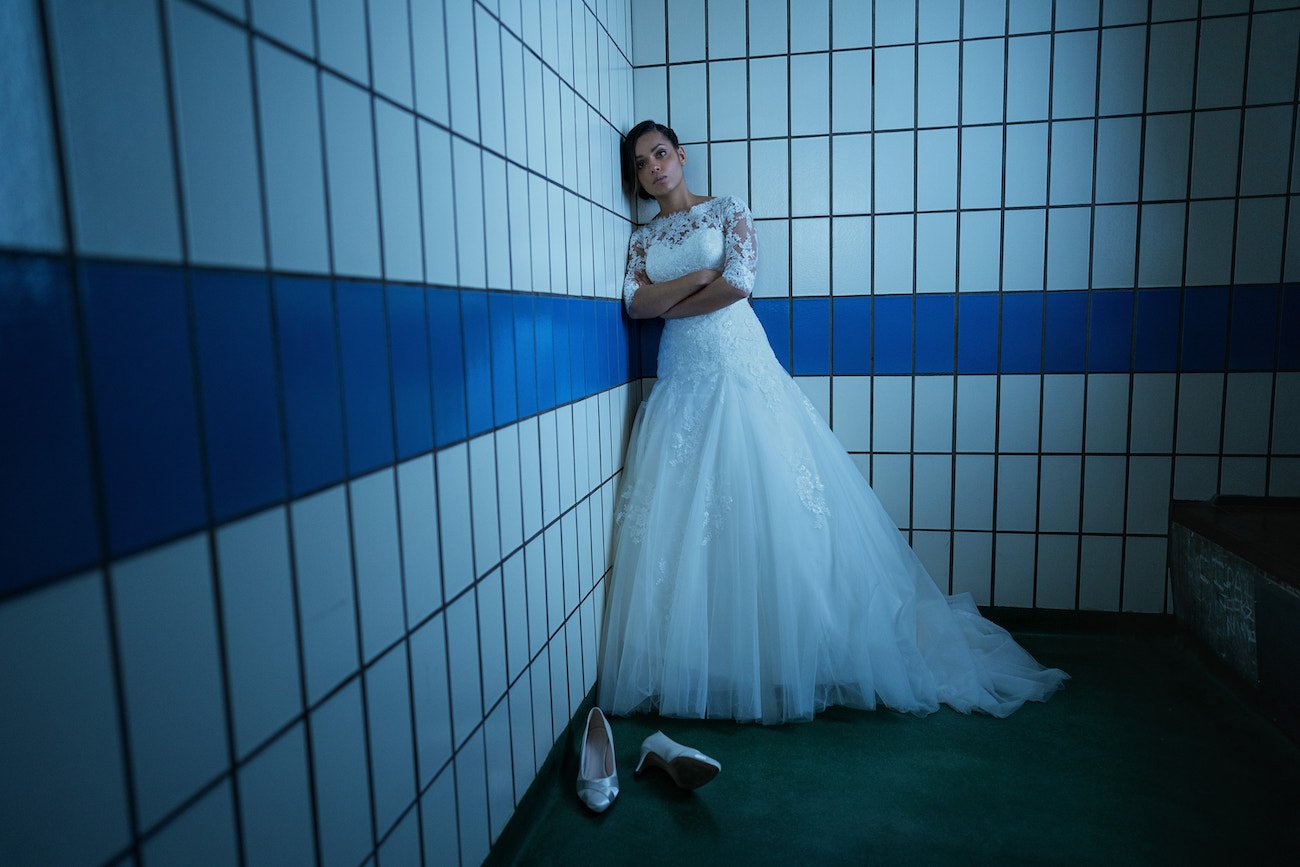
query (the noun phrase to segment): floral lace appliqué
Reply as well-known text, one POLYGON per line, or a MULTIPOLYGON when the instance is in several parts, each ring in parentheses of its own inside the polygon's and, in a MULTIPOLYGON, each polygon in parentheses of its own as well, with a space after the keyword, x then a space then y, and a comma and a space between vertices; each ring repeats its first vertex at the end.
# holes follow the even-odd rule
POLYGON ((789 458, 790 467, 794 475, 796 489, 802 504, 813 516, 814 526, 820 529, 826 527, 826 519, 830 513, 824 495, 824 483, 806 460, 801 460, 799 453, 790 453, 789 458))
POLYGON ((626 524, 630 531, 632 541, 639 543, 644 542, 649 516, 649 505, 653 499, 654 483, 628 483, 620 493, 614 517, 614 526, 619 528, 626 524), (646 490, 639 490, 642 486, 646 490))
MULTIPOLYGON (((687 413, 678 426, 672 433, 671 444, 672 451, 669 460, 669 466, 678 467, 691 461, 698 448, 701 431, 700 429, 701 413, 698 409, 687 413)), ((686 473, 679 473, 678 478, 679 484, 684 484, 687 479, 686 473)))
POLYGON ((725 487, 717 483, 714 478, 709 477, 704 480, 704 497, 705 507, 703 524, 704 532, 701 538, 701 546, 706 546, 716 537, 722 526, 724 520, 734 505, 734 499, 725 487))

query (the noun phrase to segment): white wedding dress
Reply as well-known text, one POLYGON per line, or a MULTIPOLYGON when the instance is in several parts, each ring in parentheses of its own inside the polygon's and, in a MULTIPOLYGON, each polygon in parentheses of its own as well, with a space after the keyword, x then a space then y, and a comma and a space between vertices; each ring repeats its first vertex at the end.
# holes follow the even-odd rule
MULTIPOLYGON (((981 617, 968 593, 949 597, 940 592, 826 423, 776 359, 750 304, 739 301, 713 313, 665 321, 658 358, 658 380, 634 419, 615 518, 615 550, 601 651, 598 704, 614 715, 654 709, 667 716, 770 722, 807 720, 829 704, 872 709, 878 702, 900 711, 926 715, 942 702, 962 712, 977 710, 1004 717, 1029 700, 1045 700, 1069 675, 1039 665, 1005 630, 981 617)), ((757 259, 753 225, 745 203, 730 196, 715 198, 640 226, 632 235, 623 297, 627 303, 638 288, 637 273, 657 284, 705 267, 717 269, 737 288, 752 291, 757 259)))

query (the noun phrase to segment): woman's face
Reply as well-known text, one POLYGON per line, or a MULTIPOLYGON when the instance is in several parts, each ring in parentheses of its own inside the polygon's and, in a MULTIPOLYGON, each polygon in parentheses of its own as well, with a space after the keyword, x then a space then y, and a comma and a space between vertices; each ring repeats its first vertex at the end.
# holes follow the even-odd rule
POLYGON ((682 180, 685 157, 680 148, 674 148, 666 136, 655 129, 642 135, 635 144, 634 155, 637 178, 643 188, 655 198, 662 196, 677 186, 682 180))

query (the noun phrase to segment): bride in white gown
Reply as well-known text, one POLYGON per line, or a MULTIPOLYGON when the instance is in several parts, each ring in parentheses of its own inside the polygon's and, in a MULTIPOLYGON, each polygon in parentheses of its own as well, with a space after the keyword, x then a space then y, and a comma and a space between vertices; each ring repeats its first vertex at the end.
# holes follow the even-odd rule
POLYGON ((1040 665, 1004 630, 980 616, 969 593, 948 597, 939 590, 823 419, 777 360, 749 303, 757 265, 757 243, 748 207, 734 196, 709 198, 692 195, 682 179, 686 156, 671 129, 646 120, 630 132, 623 146, 624 179, 630 193, 657 200, 662 212, 631 236, 623 297, 632 317, 665 319, 658 357, 658 380, 635 416, 616 513, 615 551, 601 652, 598 704, 612 714, 657 710, 661 715, 773 723, 810 719, 829 704, 871 709, 879 704, 922 716, 943 703, 965 713, 976 709, 1002 718, 1029 700, 1044 701, 1069 675, 1040 665))

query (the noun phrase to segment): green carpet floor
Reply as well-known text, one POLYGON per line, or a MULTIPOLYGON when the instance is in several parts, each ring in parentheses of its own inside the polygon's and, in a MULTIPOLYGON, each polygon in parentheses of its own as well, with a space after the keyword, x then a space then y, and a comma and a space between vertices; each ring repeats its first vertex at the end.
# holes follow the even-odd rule
POLYGON ((1300 750, 1221 679, 1176 635, 1016 634, 1021 643, 1044 664, 1063 668, 1074 678, 1046 704, 1030 703, 1005 720, 943 709, 929 717, 829 709, 811 723, 771 727, 650 717, 612 720, 622 794, 612 808, 600 816, 589 814, 574 795, 574 745, 557 765, 560 778, 538 778, 543 790, 518 814, 489 861, 508 864, 835 864, 839 863, 1218 864, 1300 863, 1300 750), (678 790, 665 775, 652 770, 639 778, 632 776, 642 738, 657 729, 720 760, 724 768, 716 780, 692 794, 678 790))

